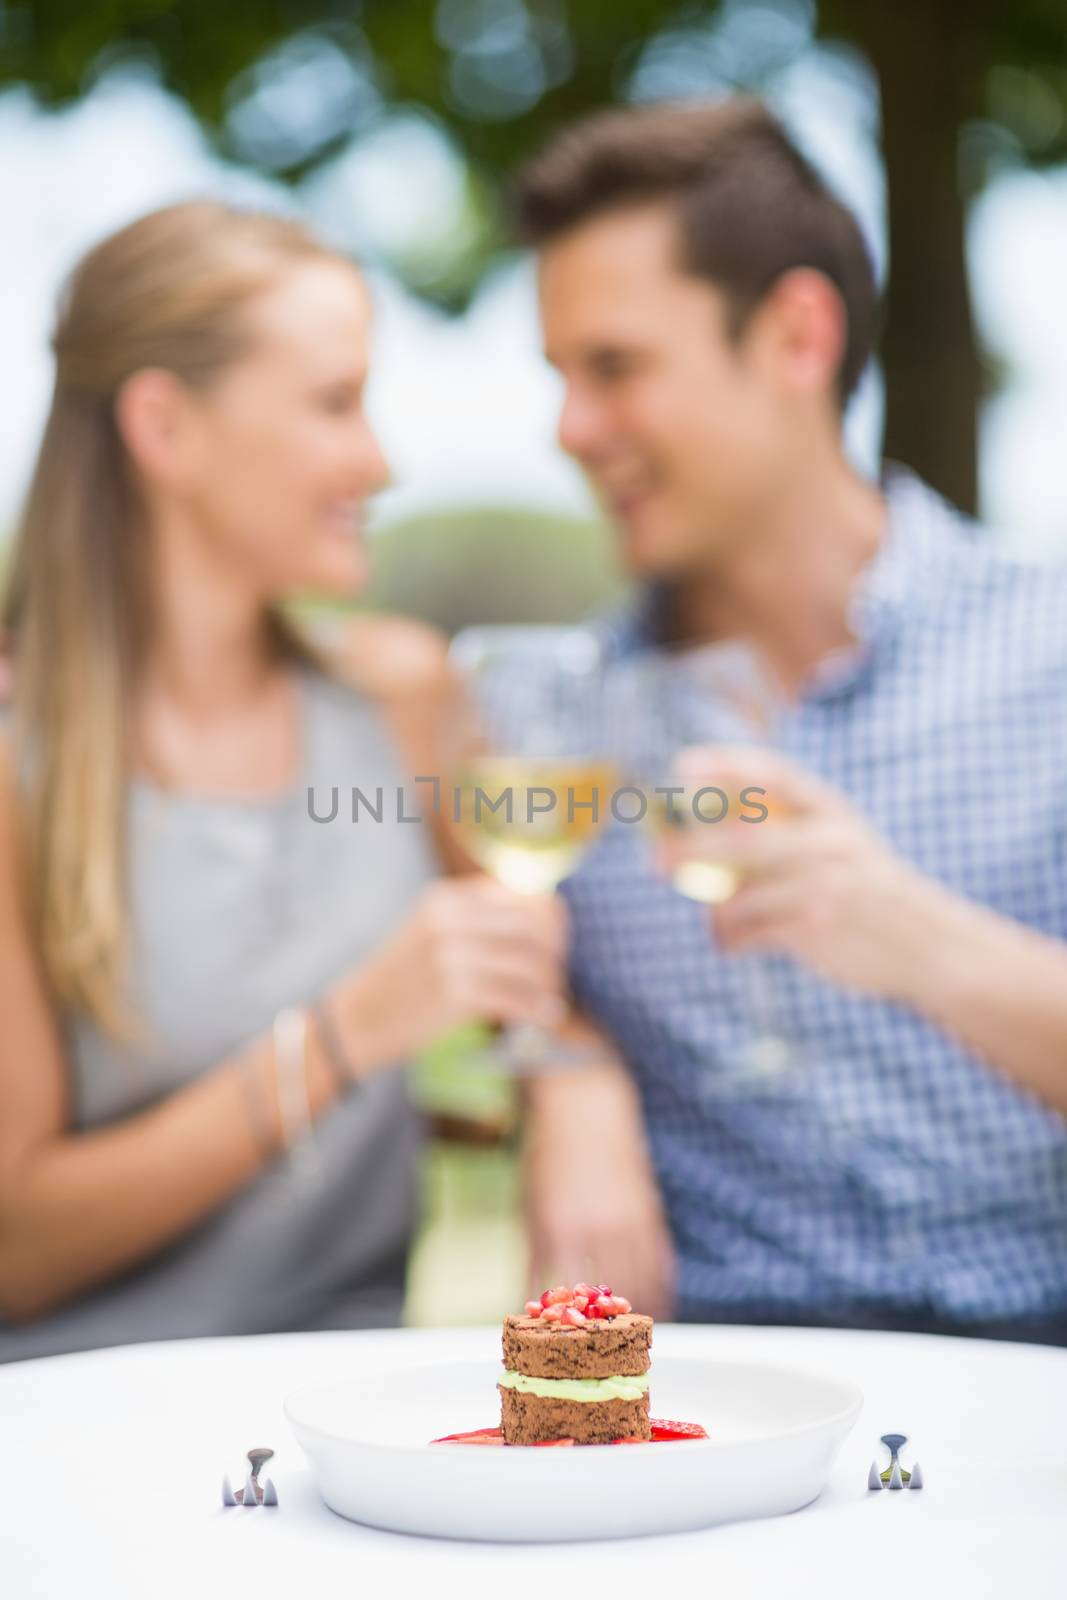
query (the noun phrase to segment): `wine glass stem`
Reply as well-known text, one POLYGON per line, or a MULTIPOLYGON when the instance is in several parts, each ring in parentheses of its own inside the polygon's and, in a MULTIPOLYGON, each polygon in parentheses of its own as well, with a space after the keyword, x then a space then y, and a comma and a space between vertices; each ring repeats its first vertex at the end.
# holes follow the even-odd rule
POLYGON ((749 1071, 758 1076, 774 1077, 791 1065, 793 1052, 779 1025, 775 977, 767 957, 759 954, 741 956, 746 1003, 745 1010, 750 1027, 750 1040, 747 1048, 749 1071))

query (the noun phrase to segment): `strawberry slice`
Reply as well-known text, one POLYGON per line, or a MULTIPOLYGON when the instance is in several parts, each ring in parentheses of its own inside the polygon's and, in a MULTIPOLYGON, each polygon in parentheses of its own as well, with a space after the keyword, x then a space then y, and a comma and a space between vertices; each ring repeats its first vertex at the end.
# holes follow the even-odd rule
POLYGON ((503 1445, 503 1441, 500 1426, 489 1427, 448 1435, 432 1440, 431 1443, 441 1443, 448 1442, 487 1445, 503 1445))
POLYGON ((571 1447, 575 1446, 576 1441, 571 1437, 540 1441, 535 1441, 531 1447, 571 1447))
POLYGON ((630 1444, 641 1444, 648 1442, 641 1436, 623 1436, 608 1442, 613 1445, 630 1444))
POLYGON ((700 1425, 695 1423, 658 1419, 650 1419, 652 1441, 663 1441, 676 1439, 708 1438, 706 1430, 700 1425))

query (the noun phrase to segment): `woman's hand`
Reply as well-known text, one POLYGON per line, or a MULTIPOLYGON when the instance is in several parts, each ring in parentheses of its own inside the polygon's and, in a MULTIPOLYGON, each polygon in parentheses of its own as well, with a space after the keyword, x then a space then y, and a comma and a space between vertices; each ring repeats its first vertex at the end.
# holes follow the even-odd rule
POLYGON ((673 1314, 675 1267, 673 1244, 647 1149, 638 1095, 630 1077, 617 1062, 608 1060, 565 1074, 553 1074, 531 1080, 528 1091, 525 1154, 525 1197, 530 1250, 530 1291, 535 1294, 554 1283, 604 1282, 629 1299, 635 1310, 662 1319, 673 1314))
POLYGON ((555 1027, 564 1015, 564 963, 567 941, 567 920, 563 902, 556 896, 519 895, 486 876, 474 875, 437 882, 426 889, 408 920, 331 998, 356 1073, 402 1061, 451 1028, 474 1019, 555 1027))

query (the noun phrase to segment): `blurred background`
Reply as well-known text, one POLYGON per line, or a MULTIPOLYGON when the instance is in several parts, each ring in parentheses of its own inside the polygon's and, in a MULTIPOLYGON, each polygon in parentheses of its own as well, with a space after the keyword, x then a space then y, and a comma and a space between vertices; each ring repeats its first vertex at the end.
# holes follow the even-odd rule
MULTIPOLYGON (((609 536, 580 478, 554 446, 557 387, 539 352, 531 265, 507 241, 506 174, 563 121, 602 104, 757 90, 861 220, 886 293, 882 347, 847 417, 851 455, 873 473, 883 455, 907 463, 963 508, 980 512, 997 540, 1028 560, 1067 558, 1067 5, 1064 0, 820 0, 227 0, 0 0, 0 557, 23 491, 51 386, 48 339, 61 276, 91 243, 146 209, 201 193, 296 212, 369 267, 377 302, 376 364, 369 405, 395 474, 373 522, 377 577, 367 603, 419 614, 450 630, 473 620, 569 620, 605 603, 617 589, 609 536)), ((488 1321, 523 1296, 514 1099, 506 1085, 464 1068, 465 1040, 451 1040, 419 1067, 418 1092, 437 1129, 425 1166, 427 1217, 411 1279, 410 1321, 488 1321)))

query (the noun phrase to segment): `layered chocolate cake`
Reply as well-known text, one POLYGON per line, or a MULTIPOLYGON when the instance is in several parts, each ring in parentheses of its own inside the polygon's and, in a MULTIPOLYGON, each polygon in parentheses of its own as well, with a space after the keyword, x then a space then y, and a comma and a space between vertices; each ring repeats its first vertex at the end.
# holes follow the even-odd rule
POLYGON ((648 1377, 653 1318, 633 1313, 629 1302, 603 1285, 578 1284, 572 1289, 561 1287, 545 1291, 540 1300, 528 1302, 524 1314, 505 1317, 503 1331, 503 1377, 497 1382, 501 1398, 501 1433, 508 1445, 532 1445, 565 1439, 579 1445, 608 1443, 619 1438, 650 1439, 648 1377))

